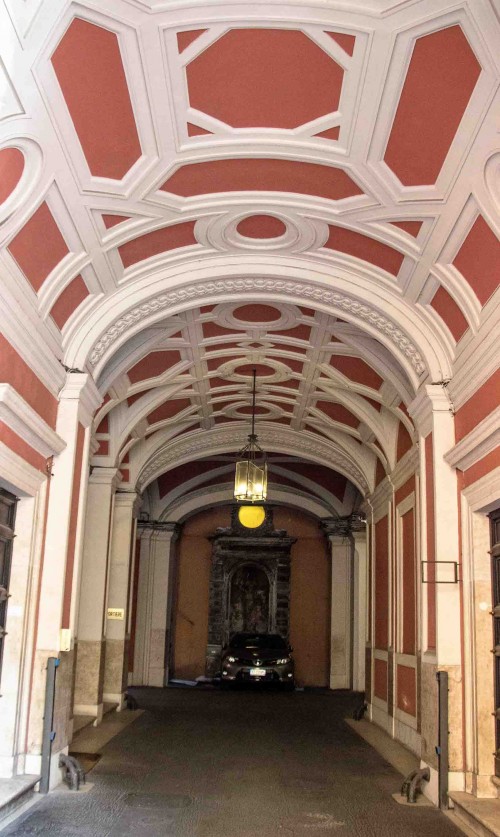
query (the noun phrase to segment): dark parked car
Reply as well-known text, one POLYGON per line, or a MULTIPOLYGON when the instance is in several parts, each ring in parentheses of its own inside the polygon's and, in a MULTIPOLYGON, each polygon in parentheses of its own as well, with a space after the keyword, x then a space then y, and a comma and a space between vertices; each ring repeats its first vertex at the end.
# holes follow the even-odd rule
POLYGON ((229 644, 223 648, 221 662, 221 686, 238 683, 271 683, 280 684, 285 688, 290 690, 294 689, 294 662, 291 654, 292 650, 287 641, 277 634, 251 633, 235 633, 231 638, 229 644))

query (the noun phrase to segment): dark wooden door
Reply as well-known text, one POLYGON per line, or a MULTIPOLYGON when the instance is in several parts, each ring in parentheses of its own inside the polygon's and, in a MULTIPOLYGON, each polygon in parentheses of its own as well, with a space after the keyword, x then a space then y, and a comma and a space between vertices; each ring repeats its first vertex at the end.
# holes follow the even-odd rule
POLYGON ((16 496, 0 488, 0 680, 4 645, 4 639, 6 635, 6 625, 7 609, 11 564, 12 548, 14 533, 14 527, 16 507, 16 496))
POLYGON ((500 509, 490 514, 491 528, 492 583, 493 603, 493 609, 492 613, 493 619, 494 687, 494 703, 496 735, 495 772, 497 777, 500 777, 500 509))

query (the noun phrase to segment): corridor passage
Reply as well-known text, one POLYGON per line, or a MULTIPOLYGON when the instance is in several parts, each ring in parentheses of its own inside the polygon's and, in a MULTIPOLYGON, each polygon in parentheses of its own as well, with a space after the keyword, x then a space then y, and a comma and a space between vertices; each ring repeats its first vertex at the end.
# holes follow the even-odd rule
POLYGON ((443 813, 432 807, 398 805, 391 796, 400 789, 401 776, 342 720, 352 714, 354 696, 319 692, 276 693, 247 691, 225 692, 200 688, 134 689, 144 713, 102 748, 102 756, 86 779, 94 785, 89 792, 55 791, 2 833, 2 837, 35 835, 57 837, 221 837, 305 837, 326 834, 350 835, 358 837, 405 837, 457 837, 461 834, 443 813))

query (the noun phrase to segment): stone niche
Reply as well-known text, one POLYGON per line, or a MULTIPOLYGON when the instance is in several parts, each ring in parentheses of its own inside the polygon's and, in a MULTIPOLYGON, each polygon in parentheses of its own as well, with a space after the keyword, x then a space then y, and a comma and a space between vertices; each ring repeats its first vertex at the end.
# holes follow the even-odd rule
POLYGON ((227 528, 218 528, 211 539, 213 544, 209 596, 208 642, 206 660, 206 676, 213 677, 219 673, 221 650, 234 632, 243 631, 280 634, 285 640, 289 639, 290 571, 290 551, 296 539, 288 537, 285 530, 275 530, 273 526, 273 509, 269 506, 262 506, 262 522, 249 528, 240 521, 240 510, 245 507, 234 505, 231 510, 231 525, 227 528))

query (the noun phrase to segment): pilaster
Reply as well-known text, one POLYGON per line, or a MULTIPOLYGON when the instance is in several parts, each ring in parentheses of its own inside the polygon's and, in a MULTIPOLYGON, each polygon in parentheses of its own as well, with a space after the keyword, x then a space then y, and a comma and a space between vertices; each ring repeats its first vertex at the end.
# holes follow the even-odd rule
MULTIPOLYGON (((53 460, 48 506, 43 566, 41 578, 38 621, 29 732, 29 755, 30 769, 36 773, 41 751, 41 735, 47 659, 52 656, 61 658, 56 685, 54 757, 66 748, 71 733, 72 699, 74 653, 67 636, 62 644, 63 610, 66 614, 64 627, 71 627, 71 613, 74 609, 75 575, 78 571, 79 532, 82 518, 81 499, 82 474, 86 473, 88 448, 83 435, 91 423, 93 412, 103 400, 91 376, 85 373, 68 373, 66 383, 61 391, 55 432, 67 445, 53 460)), ((60 780, 60 774, 55 770, 50 783, 57 784, 60 780)))
POLYGON ((178 526, 173 522, 149 523, 140 527, 140 557, 137 614, 133 680, 134 684, 163 687, 168 681, 169 618, 171 593, 170 584, 172 564, 172 548, 178 534, 178 526))
POLYGON ((130 625, 131 577, 133 545, 135 541, 136 519, 138 511, 139 497, 134 491, 115 494, 114 510, 111 539, 105 625, 106 646, 103 701, 117 704, 119 710, 123 708, 127 679, 128 647, 130 625))
POLYGON ((76 671, 74 705, 75 714, 94 716, 98 724, 102 718, 103 708, 103 685, 105 646, 104 631, 107 577, 114 494, 120 475, 116 468, 94 468, 89 478, 87 501, 84 545, 80 589, 77 640, 76 671))
POLYGON ((428 562, 424 567, 421 599, 424 606, 422 622, 427 633, 423 638, 424 653, 421 664, 421 701, 422 761, 431 767, 431 785, 435 782, 437 765, 435 750, 438 738, 438 693, 436 677, 437 671, 447 671, 449 678, 449 785, 451 790, 464 790, 464 771, 462 638, 463 632, 460 583, 454 583, 453 564, 459 565, 459 518, 456 471, 446 460, 445 456, 455 443, 454 415, 445 385, 433 384, 422 387, 418 395, 408 409, 416 423, 420 436, 422 478, 421 483, 421 504, 425 526, 422 539, 422 557, 428 562), (429 641, 435 619, 435 649, 429 641))
POLYGON ((331 554, 331 618, 330 641, 330 689, 350 689, 352 682, 352 623, 353 555, 351 529, 349 518, 332 518, 322 520, 321 524, 330 542, 331 554))
POLYGON ((368 609, 367 608, 368 574, 367 545, 367 536, 366 523, 361 528, 353 531, 354 545, 353 572, 353 676, 352 687, 354 691, 365 692, 365 676, 368 609))

